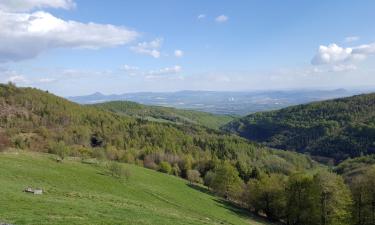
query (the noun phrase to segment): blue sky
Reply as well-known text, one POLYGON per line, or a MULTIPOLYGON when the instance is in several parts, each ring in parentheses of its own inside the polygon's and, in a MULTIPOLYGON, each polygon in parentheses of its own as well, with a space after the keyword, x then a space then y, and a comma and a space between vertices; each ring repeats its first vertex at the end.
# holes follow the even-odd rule
POLYGON ((21 86, 32 86, 48 90, 62 96, 80 95, 94 92, 115 93, 146 91, 205 90, 229 90, 233 91, 279 89, 371 87, 375 86, 375 25, 375 1, 351 1, 347 0, 315 1, 286 0, 212 1, 193 0, 185 1, 170 0, 136 1, 110 0, 102 1, 80 0, 0 0, 0 24, 4 28, 0 33, 0 82, 12 81, 21 86))

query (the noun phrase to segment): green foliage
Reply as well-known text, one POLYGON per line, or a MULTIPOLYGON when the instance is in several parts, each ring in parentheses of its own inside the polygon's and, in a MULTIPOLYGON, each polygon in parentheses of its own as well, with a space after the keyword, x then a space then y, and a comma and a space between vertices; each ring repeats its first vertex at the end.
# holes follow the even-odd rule
POLYGON ((114 162, 108 162, 107 167, 111 175, 112 176, 120 179, 124 179, 128 180, 130 178, 131 174, 129 170, 124 167, 120 163, 114 162))
POLYGON ((259 180, 254 179, 250 180, 248 184, 248 197, 249 205, 258 213, 262 212, 269 218, 273 220, 277 220, 283 217, 286 206, 286 201, 284 193, 286 184, 286 180, 285 176, 274 174, 262 176, 259 180))
POLYGON ((64 160, 67 155, 69 155, 70 151, 70 149, 63 141, 59 141, 59 142, 51 144, 50 152, 59 156, 60 160, 64 160))
POLYGON ((370 225, 375 224, 375 168, 374 166, 369 169, 362 175, 358 177, 356 177, 355 181, 351 184, 352 194, 354 203, 353 206, 353 224, 370 225))
POLYGON ((312 219, 317 221, 313 224, 340 225, 345 225, 350 223, 351 216, 350 212, 352 203, 350 192, 348 188, 344 183, 343 178, 335 174, 324 171, 315 175, 313 179, 313 185, 315 208, 312 215, 317 218, 312 219))
POLYGON ((201 173, 200 175, 199 171, 195 170, 188 170, 187 173, 187 177, 188 181, 192 184, 193 183, 202 183, 201 173))
POLYGON ((216 115, 209 113, 188 110, 178 109, 168 107, 154 106, 148 106, 140 104, 134 102, 124 101, 113 101, 104 103, 96 104, 93 106, 103 109, 122 115, 125 115, 151 121, 165 122, 169 123, 182 124, 190 124, 206 126, 206 127, 214 129, 218 129, 225 124, 231 121, 235 117, 231 116, 221 115, 216 115))
POLYGON ((339 161, 343 160, 349 157, 357 157, 363 155, 375 153, 375 94, 366 94, 345 98, 302 105, 295 106, 275 111, 252 114, 248 116, 234 121, 222 128, 228 131, 236 133, 249 139, 264 143, 267 145, 275 148, 284 149, 307 153, 317 156, 329 157, 339 161))
POLYGON ((171 174, 172 170, 172 169, 171 165, 167 162, 164 161, 160 163, 159 166, 159 171, 167 174, 171 174))
POLYGON ((222 164, 217 167, 214 171, 213 179, 212 180, 211 185, 210 185, 213 190, 220 195, 223 196, 228 199, 234 199, 238 197, 237 195, 242 191, 242 182, 239 176, 239 174, 235 167, 234 167, 228 162, 223 162, 222 164))
MULTIPOLYGON (((7 85, 0 85, 0 125, 12 140, 12 146, 24 149, 46 152, 50 150, 50 144, 62 141, 72 150, 71 154, 78 155, 82 154, 86 157, 97 157, 101 159, 106 158, 119 161, 131 161, 144 164, 147 168, 158 169, 160 161, 166 161, 172 165, 177 164, 180 172, 175 172, 185 177, 188 170, 193 169, 193 165, 200 163, 200 172, 205 175, 214 159, 235 161, 241 159, 247 164, 252 164, 256 162, 258 167, 266 171, 275 171, 283 173, 288 173, 297 168, 299 163, 310 159, 304 156, 294 154, 295 159, 284 157, 280 155, 275 155, 274 151, 258 145, 233 135, 227 135, 220 132, 191 124, 185 125, 173 123, 163 123, 148 121, 112 113, 94 106, 82 106, 39 90, 31 88, 18 88, 7 85), (279 161, 276 167, 269 161, 279 161), (159 156, 152 159, 153 155, 159 156), (200 161, 203 157, 204 161, 200 161)), ((309 166, 309 162, 301 164, 309 166)))

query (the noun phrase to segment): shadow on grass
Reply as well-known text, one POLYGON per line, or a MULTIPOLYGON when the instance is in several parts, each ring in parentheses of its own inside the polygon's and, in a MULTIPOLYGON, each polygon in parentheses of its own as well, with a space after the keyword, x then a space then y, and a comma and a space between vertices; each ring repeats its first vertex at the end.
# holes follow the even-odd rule
POLYGON ((266 218, 255 214, 246 209, 243 208, 229 201, 219 197, 207 188, 206 187, 194 184, 187 184, 189 187, 199 191, 206 194, 216 197, 215 202, 220 206, 230 211, 238 216, 243 218, 246 219, 250 219, 255 221, 261 224, 274 225, 278 225, 282 223, 278 223, 272 222, 266 218))

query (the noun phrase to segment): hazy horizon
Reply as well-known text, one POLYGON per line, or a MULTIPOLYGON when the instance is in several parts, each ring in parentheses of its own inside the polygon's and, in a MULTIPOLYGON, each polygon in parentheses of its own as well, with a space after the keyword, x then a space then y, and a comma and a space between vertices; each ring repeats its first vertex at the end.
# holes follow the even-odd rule
POLYGON ((375 31, 369 28, 375 19, 374 10, 375 2, 370 0, 358 2, 350 1, 323 1, 305 2, 289 0, 285 1, 238 1, 202 2, 197 0, 185 2, 169 0, 145 1, 123 1, 115 0, 94 2, 86 0, 52 0, 48 1, 36 0, 2 0, 0 7, 0 82, 5 83, 10 81, 20 86, 31 86, 46 90, 61 96, 77 96, 97 92, 110 93, 159 92, 187 90, 233 91, 301 89, 334 89, 361 86, 375 87, 375 31))

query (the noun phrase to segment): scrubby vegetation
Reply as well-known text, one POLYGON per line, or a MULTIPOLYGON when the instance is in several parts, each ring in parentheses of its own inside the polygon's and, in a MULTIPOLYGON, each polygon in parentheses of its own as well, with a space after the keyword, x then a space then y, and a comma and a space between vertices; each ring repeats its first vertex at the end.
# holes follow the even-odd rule
POLYGON ((290 107, 280 110, 262 113, 256 113, 234 121, 224 127, 225 130, 236 133, 251 140, 254 140, 276 148, 296 151, 322 157, 327 157, 339 162, 349 157, 355 157, 375 153, 375 94, 367 94, 344 98, 290 107))
POLYGON ((234 116, 224 115, 216 115, 209 113, 195 111, 189 110, 177 109, 168 107, 156 106, 148 106, 128 101, 112 101, 114 102, 109 102, 97 104, 93 105, 93 106, 113 112, 121 115, 125 115, 150 121, 165 122, 180 124, 190 124, 199 125, 214 129, 218 129, 222 126, 226 124, 235 118, 234 116))

